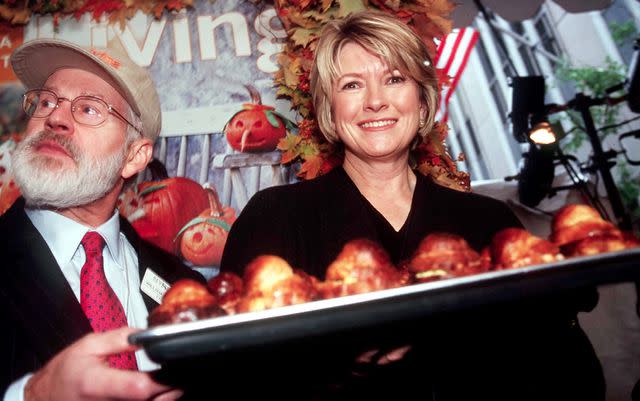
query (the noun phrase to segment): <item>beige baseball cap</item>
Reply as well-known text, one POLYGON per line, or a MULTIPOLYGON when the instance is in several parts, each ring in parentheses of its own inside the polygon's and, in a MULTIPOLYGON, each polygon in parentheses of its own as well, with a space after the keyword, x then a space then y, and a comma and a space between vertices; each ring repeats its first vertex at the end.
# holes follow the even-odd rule
POLYGON ((36 39, 25 43, 14 51, 11 58, 12 67, 16 75, 28 89, 41 88, 52 73, 60 69, 69 68, 81 69, 92 73, 100 77, 119 92, 139 117, 142 123, 141 131, 146 138, 155 141, 161 131, 161 111, 159 99, 155 86, 148 71, 134 63, 127 55, 114 49, 106 48, 86 48, 67 41, 55 39, 36 39))

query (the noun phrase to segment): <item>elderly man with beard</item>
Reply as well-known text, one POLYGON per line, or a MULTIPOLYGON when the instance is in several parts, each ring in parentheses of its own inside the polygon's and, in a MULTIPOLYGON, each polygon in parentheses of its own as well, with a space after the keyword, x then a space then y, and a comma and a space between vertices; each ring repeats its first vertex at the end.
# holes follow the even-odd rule
POLYGON ((73 400, 92 399, 172 400, 180 397, 181 391, 155 382, 148 371, 157 368, 141 351, 128 344, 127 337, 136 330, 128 327, 145 327, 148 311, 159 303, 163 294, 154 283, 161 282, 164 289, 180 277, 204 281, 200 275, 182 265, 178 259, 142 241, 127 222, 119 217, 115 205, 121 190, 152 159, 152 146, 160 131, 161 114, 158 96, 148 72, 114 50, 85 48, 63 41, 46 39, 27 42, 15 51, 11 60, 14 71, 27 88, 23 101, 24 110, 30 118, 25 133, 13 156, 14 173, 23 195, 0 220, 0 316, 3 322, 0 338, 1 393, 5 400, 73 400))

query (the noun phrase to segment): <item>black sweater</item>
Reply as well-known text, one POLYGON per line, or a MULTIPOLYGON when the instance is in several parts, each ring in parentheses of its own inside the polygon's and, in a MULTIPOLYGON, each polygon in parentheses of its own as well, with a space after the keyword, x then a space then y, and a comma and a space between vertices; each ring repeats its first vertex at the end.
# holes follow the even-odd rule
MULTIPOLYGON (((411 351, 400 361, 384 366, 367 366, 364 377, 348 373, 363 366, 350 364, 363 349, 351 350, 341 357, 342 363, 328 362, 327 373, 313 373, 319 380, 328 382, 327 391, 313 399, 484 400, 551 400, 558 399, 603 400, 604 386, 601 368, 590 343, 576 322, 577 311, 591 309, 597 300, 597 291, 588 288, 566 293, 555 293, 510 303, 471 308, 458 313, 438 316, 423 322, 413 322, 412 327, 403 331, 411 333, 411 338, 392 338, 388 344, 377 344, 383 349, 403 345, 402 340, 412 343, 411 351)), ((521 223, 504 203, 481 195, 460 192, 445 188, 418 173, 410 212, 404 226, 397 232, 360 192, 342 168, 337 168, 328 174, 311 181, 266 189, 253 196, 230 231, 220 269, 240 273, 251 260, 260 254, 273 254, 283 257, 293 266, 323 279, 325 270, 338 254, 346 242, 355 238, 368 238, 378 242, 388 251, 395 264, 411 257, 423 236, 438 231, 459 234, 477 251, 486 246, 497 231, 507 227, 521 227, 521 223)), ((296 393, 294 399, 306 399, 309 394, 296 393)), ((274 372, 286 371, 286 367, 273 368, 274 372)), ((360 338, 366 339, 366 333, 359 333, 360 338)), ((296 369, 305 371, 305 364, 296 369)))
POLYGON ((381 244, 389 253, 394 263, 410 258, 420 242, 427 234, 438 231, 457 234, 465 238, 476 251, 487 245, 496 232, 505 227, 521 227, 520 222, 504 203, 481 195, 456 191, 435 184, 428 178, 418 173, 410 213, 403 227, 397 232, 360 192, 342 168, 338 167, 329 173, 314 180, 288 185, 268 188, 254 195, 232 227, 225 249, 220 269, 240 273, 252 259, 261 254, 275 254, 284 258, 293 266, 323 279, 325 270, 338 254, 347 241, 357 238, 368 238, 381 244))

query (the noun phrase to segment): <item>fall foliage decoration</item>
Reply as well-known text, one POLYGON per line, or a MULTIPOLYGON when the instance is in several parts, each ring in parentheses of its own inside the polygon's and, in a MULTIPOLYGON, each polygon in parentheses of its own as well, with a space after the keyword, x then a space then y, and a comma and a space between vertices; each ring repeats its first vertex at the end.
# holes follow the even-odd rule
MULTIPOLYGON (((297 175, 304 179, 310 179, 327 172, 335 166, 340 164, 342 156, 337 148, 328 143, 322 135, 315 121, 310 91, 309 74, 312 66, 318 35, 323 25, 332 19, 344 17, 353 12, 369 8, 381 10, 396 16, 414 29, 423 39, 432 58, 435 59, 437 47, 433 39, 442 39, 451 31, 452 23, 449 16, 455 5, 448 0, 410 0, 406 1, 372 0, 275 0, 275 6, 279 16, 289 36, 283 51, 277 56, 281 67, 276 74, 275 80, 278 97, 289 99, 292 107, 303 119, 299 123, 298 135, 288 134, 279 142, 278 147, 282 152, 282 163, 302 162, 297 175)), ((413 158, 419 171, 434 178, 438 182, 449 187, 465 191, 470 191, 470 178, 468 174, 457 170, 455 163, 447 151, 444 140, 447 134, 447 126, 437 123, 433 130, 415 150, 413 158)), ((441 71, 437 71, 440 85, 447 84, 450 79, 441 71)))
POLYGON ((170 11, 179 11, 193 4, 193 0, 5 0, 0 5, 0 20, 8 21, 12 24, 27 24, 33 14, 52 14, 56 25, 61 16, 71 15, 79 19, 84 13, 90 13, 92 18, 98 22, 105 15, 109 22, 123 25, 127 19, 133 17, 136 12, 141 11, 159 18, 165 10, 170 11))
POLYGON ((280 139, 284 137, 287 131, 290 131, 296 127, 294 123, 275 111, 274 107, 263 105, 261 99, 260 93, 251 85, 245 85, 251 97, 251 103, 245 103, 242 110, 234 114, 227 123, 223 130, 228 142, 232 148, 241 152, 266 152, 275 150, 280 139))
POLYGON ((180 252, 183 258, 188 261, 197 266, 219 266, 230 228, 236 217, 234 209, 227 206, 223 207, 220 202, 216 191, 212 188, 206 188, 209 200, 209 207, 203 211, 196 217, 190 221, 178 232, 177 236, 180 240, 180 252))

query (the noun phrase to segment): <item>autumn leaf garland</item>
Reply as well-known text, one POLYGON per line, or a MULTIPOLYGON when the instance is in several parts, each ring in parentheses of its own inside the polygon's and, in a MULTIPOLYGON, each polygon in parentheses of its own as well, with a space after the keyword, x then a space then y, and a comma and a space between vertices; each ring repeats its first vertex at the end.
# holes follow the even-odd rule
MULTIPOLYGON (((437 49, 434 39, 441 39, 453 28, 449 15, 455 6, 448 0, 300 0, 275 0, 275 6, 282 22, 289 35, 283 51, 277 56, 281 67, 276 74, 275 81, 278 96, 290 100, 292 109, 301 115, 298 135, 289 134, 279 142, 278 148, 282 151, 282 164, 301 162, 298 176, 304 179, 311 179, 328 171, 343 161, 338 148, 325 141, 315 121, 309 85, 309 74, 312 66, 317 37, 323 25, 331 19, 344 17, 352 12, 368 8, 378 9, 394 15, 408 24, 421 36, 426 44, 432 59, 435 59, 437 49)), ((470 191, 470 179, 468 174, 457 170, 456 165, 447 151, 445 143, 448 128, 442 124, 435 124, 433 130, 415 150, 412 156, 419 171, 434 178, 437 182, 452 188, 465 191, 470 191)), ((449 84, 449 78, 443 72, 438 70, 439 85, 449 84)))
POLYGON ((4 0, 0 6, 0 18, 13 24, 27 24, 33 14, 53 14, 54 23, 58 22, 59 17, 67 15, 73 15, 78 18, 85 13, 90 13, 93 19, 97 21, 106 15, 109 22, 124 25, 127 19, 132 17, 136 12, 141 11, 159 18, 165 10, 172 11, 178 11, 193 4, 193 0, 4 0))

